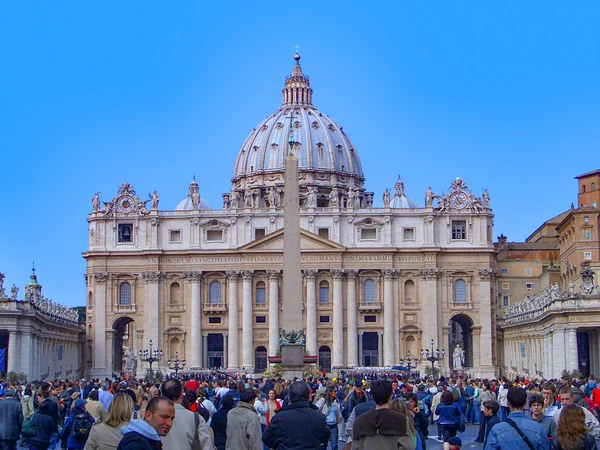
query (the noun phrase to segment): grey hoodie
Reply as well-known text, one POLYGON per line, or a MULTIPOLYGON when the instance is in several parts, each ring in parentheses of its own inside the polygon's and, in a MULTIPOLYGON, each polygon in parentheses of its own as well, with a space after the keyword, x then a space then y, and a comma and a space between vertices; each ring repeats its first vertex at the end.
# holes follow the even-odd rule
POLYGON ((157 449, 162 449, 162 444, 159 436, 155 429, 142 419, 136 419, 131 421, 129 425, 121 428, 121 432, 124 436, 116 450, 139 449, 148 449, 152 450, 157 449))

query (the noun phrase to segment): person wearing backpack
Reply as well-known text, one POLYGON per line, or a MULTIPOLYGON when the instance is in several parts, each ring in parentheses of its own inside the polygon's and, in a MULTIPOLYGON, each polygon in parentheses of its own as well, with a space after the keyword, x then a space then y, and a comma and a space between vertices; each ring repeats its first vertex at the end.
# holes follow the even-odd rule
POLYGON ((53 411, 48 402, 42 402, 39 407, 38 411, 33 414, 28 418, 24 420, 22 428, 22 434, 25 442, 30 450, 48 450, 50 446, 52 436, 58 434, 58 427, 56 422, 52 416, 53 411))
POLYGON ((74 404, 74 411, 70 414, 66 420, 60 436, 63 449, 72 450, 80 450, 84 448, 86 442, 95 419, 85 410, 86 401, 82 399, 77 399, 74 404))

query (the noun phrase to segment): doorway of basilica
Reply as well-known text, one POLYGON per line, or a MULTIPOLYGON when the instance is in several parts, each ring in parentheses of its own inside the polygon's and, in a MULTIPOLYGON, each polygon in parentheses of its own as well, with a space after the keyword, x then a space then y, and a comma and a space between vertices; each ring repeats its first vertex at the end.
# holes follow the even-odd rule
POLYGON ((449 360, 453 367, 452 353, 458 343, 464 352, 464 359, 463 368, 473 368, 473 337, 472 328, 473 324, 470 318, 463 314, 459 314, 451 318, 449 325, 449 338, 447 355, 449 355, 449 360))
POLYGON ((219 333, 209 333, 207 337, 207 368, 219 368, 223 367, 224 363, 224 343, 223 334, 219 333))
POLYGON ((121 317, 114 322, 113 329, 112 364, 112 372, 119 375, 126 371, 135 372, 137 361, 136 357, 137 353, 134 343, 134 337, 135 321, 128 317, 121 317))
POLYGON ((378 332, 364 332, 362 338, 362 366, 367 367, 375 367, 379 366, 378 332))

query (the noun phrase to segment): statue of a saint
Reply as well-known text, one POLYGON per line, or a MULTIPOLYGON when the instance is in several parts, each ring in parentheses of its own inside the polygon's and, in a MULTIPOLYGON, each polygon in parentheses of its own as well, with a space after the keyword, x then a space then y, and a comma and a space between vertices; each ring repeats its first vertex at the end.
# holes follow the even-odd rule
POLYGON ((158 210, 159 203, 160 199, 159 195, 158 195, 156 190, 151 194, 152 206, 152 210, 158 210))
POLYGON ((489 194, 488 193, 487 189, 485 189, 484 188, 482 198, 483 196, 483 204, 484 208, 489 208, 490 202, 489 194))
POLYGON ((231 209, 235 209, 239 208, 239 204, 240 196, 239 192, 238 192, 234 190, 231 195, 231 203, 230 205, 231 209))
POLYGON ((428 207, 432 207, 434 198, 434 194, 430 186, 428 189, 426 193, 425 202, 425 206, 428 207))
POLYGON ((331 191, 329 195, 329 206, 333 207, 337 207, 339 203, 339 192, 336 186, 334 186, 331 191))
POLYGON ((11 290, 11 299, 16 301, 17 300, 17 296, 19 291, 19 288, 14 284, 13 283, 11 290))
POLYGON ((100 209, 100 201, 99 194, 100 193, 96 192, 92 199, 92 203, 93 209, 94 212, 98 212, 100 209))
POLYGON ((192 204, 194 210, 198 210, 199 209, 199 205, 200 197, 198 192, 196 191, 194 191, 191 196, 192 204))
POLYGON ((355 191, 351 188, 349 188, 347 194, 347 203, 346 207, 349 208, 354 208, 355 199, 356 195, 355 191))
POLYGON ((124 347, 125 367, 125 371, 126 371, 130 372, 134 370, 135 360, 135 356, 129 347, 124 347))
POLYGON ((318 189, 310 187, 309 190, 306 204, 307 208, 313 208, 317 206, 317 190, 318 189))
POLYGON ((464 351, 460 346, 460 344, 456 344, 456 346, 453 352, 453 367, 455 370, 459 370, 463 369, 464 359, 464 351))
POLYGON ((251 208, 253 207, 252 203, 253 201, 252 197, 252 193, 250 189, 248 188, 246 188, 244 196, 244 200, 245 202, 244 206, 247 208, 251 208))
POLYGON ((383 206, 387 208, 388 207, 390 206, 390 192, 388 188, 386 188, 383 195, 383 206))
POLYGON ((575 295, 575 284, 572 282, 570 282, 567 287, 568 297, 574 297, 575 295))

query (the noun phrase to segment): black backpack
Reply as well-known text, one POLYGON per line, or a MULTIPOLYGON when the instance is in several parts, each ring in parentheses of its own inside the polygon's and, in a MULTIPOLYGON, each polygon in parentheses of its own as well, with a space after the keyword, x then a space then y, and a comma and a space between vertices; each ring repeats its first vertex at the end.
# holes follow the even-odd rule
POLYGON ((36 436, 37 434, 34 417, 35 414, 33 414, 28 418, 24 419, 23 423, 22 424, 22 429, 21 431, 23 438, 31 438, 36 436))
POLYGON ((72 435, 75 440, 80 441, 86 441, 89 435, 92 425, 91 415, 86 412, 84 413, 76 414, 73 421, 72 426, 72 435))

